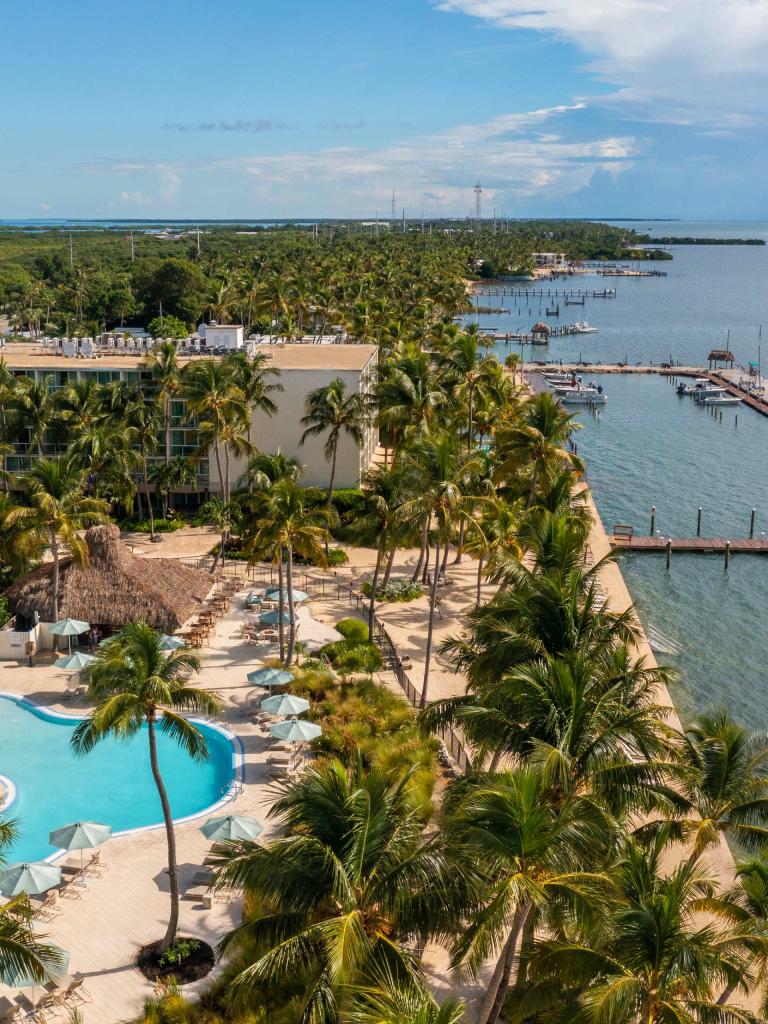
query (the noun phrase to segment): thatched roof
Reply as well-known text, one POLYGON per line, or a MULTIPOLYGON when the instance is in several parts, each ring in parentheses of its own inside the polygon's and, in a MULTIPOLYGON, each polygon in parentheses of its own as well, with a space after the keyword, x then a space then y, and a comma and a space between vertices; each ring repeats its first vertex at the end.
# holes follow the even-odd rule
MULTIPOLYGON (((184 567, 177 560, 137 558, 120 540, 118 527, 111 525, 98 525, 87 530, 85 536, 90 558, 83 566, 76 566, 69 557, 60 562, 60 616, 116 627, 139 618, 166 632, 172 632, 197 611, 213 585, 209 573, 184 567)), ((52 564, 47 562, 10 587, 6 593, 11 610, 29 619, 37 612, 41 621, 50 623, 54 620, 51 589, 52 564)))
POLYGON ((731 351, 724 349, 714 349, 709 352, 708 359, 710 361, 715 361, 734 362, 735 358, 731 351))
POLYGON ((549 336, 551 335, 551 330, 548 324, 541 322, 537 322, 533 327, 531 333, 535 335, 539 334, 549 336))

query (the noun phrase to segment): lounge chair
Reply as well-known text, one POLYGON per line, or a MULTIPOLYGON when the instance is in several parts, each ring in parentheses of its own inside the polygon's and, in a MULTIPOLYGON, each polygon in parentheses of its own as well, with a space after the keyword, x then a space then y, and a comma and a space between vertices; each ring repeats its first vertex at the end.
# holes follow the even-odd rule
POLYGON ((36 921, 50 922, 60 913, 61 909, 58 905, 56 891, 52 889, 33 911, 33 916, 36 921))
POLYGON ((210 909, 212 905, 212 898, 208 886, 203 883, 187 887, 182 896, 182 900, 201 904, 206 909, 210 909))
POLYGON ((85 987, 84 983, 85 979, 83 975, 76 975, 64 992, 65 1005, 69 1007, 78 1006, 92 1002, 92 996, 85 987))
POLYGON ((85 876, 102 877, 105 869, 104 863, 101 859, 101 851, 96 851, 90 858, 83 869, 83 873, 85 876))

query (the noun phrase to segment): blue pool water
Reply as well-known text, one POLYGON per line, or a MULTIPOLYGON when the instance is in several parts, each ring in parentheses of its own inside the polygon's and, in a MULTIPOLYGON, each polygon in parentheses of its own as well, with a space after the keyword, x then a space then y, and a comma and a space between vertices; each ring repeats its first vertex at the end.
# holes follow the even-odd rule
MULTIPOLYGON (((161 823, 161 809, 149 764, 146 729, 129 741, 105 740, 86 756, 76 759, 69 746, 77 720, 57 718, 36 707, 0 696, 0 775, 7 776, 16 787, 16 798, 5 816, 19 819, 20 839, 5 852, 6 860, 38 860, 55 852, 48 842, 48 833, 57 827, 78 820, 92 820, 110 824, 115 832, 161 823)), ((216 730, 200 724, 209 748, 210 760, 196 764, 174 743, 158 733, 158 756, 175 820, 198 813, 220 800, 222 790, 233 777, 233 748, 228 738, 216 730)))

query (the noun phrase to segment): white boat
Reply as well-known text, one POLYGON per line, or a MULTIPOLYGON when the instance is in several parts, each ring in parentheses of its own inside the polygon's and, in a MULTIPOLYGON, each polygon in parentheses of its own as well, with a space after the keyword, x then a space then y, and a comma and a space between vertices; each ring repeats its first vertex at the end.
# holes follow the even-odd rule
POLYGON ((577 389, 558 396, 563 404, 570 405, 601 405, 606 403, 606 395, 593 389, 577 389))
POLYGON ((560 372, 549 373, 545 372, 543 375, 545 381, 552 386, 562 384, 577 383, 581 378, 575 378, 573 374, 560 372))
POLYGON ((589 324, 586 322, 576 322, 572 328, 572 333, 577 334, 587 334, 598 333, 598 328, 589 324))
POLYGON ((702 399, 703 404, 710 406, 726 406, 741 404, 743 399, 735 395, 728 393, 707 395, 702 399))

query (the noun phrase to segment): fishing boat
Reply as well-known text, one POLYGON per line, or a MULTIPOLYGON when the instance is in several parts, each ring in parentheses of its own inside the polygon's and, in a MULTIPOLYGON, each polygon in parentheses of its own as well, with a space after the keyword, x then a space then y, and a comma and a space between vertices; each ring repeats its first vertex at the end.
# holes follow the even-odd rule
POLYGON ((602 405, 606 403, 606 396, 602 392, 589 388, 578 388, 567 392, 558 396, 562 403, 568 405, 602 405))
POLYGON ((705 395, 701 402, 708 406, 728 406, 741 404, 744 399, 730 393, 725 392, 721 394, 705 395))
POLYGON ((598 333, 598 328, 585 322, 576 322, 571 329, 571 333, 576 334, 587 334, 598 333))

